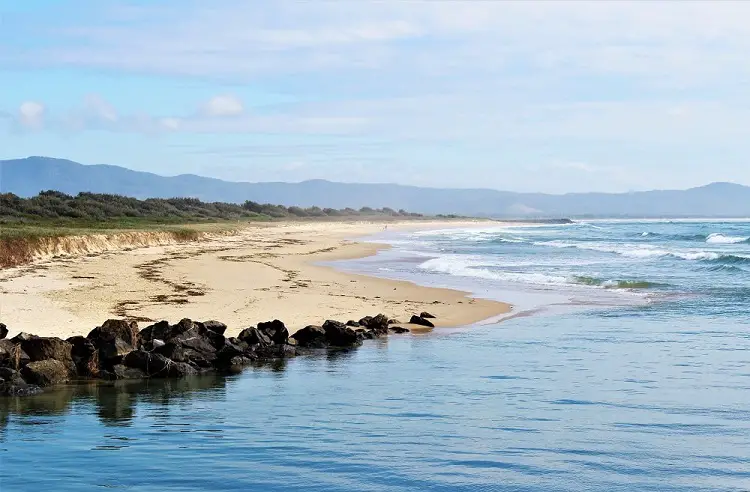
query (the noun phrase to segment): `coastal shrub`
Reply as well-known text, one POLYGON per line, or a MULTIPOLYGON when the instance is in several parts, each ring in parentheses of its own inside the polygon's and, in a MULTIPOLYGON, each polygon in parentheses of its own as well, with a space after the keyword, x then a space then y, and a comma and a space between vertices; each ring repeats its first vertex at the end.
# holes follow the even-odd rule
POLYGON ((231 203, 205 202, 193 197, 170 198, 166 199, 152 198, 143 200, 119 195, 82 192, 74 196, 53 190, 46 190, 31 198, 22 198, 10 193, 0 194, 0 223, 16 223, 55 222, 118 223, 136 220, 161 223, 200 222, 222 220, 302 218, 351 217, 420 217, 420 214, 409 213, 403 210, 396 211, 388 207, 378 210, 366 206, 357 211, 350 208, 339 210, 330 208, 290 206, 257 203, 249 200, 240 205, 231 203))

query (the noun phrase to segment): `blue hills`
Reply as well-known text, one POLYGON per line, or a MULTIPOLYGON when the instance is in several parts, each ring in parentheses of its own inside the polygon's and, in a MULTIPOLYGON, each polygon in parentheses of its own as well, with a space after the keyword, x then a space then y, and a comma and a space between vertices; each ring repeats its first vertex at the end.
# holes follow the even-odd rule
POLYGON ((313 180, 296 183, 272 182, 233 182, 187 174, 169 177, 110 165, 85 165, 68 160, 45 157, 26 158, 0 161, 0 192, 26 197, 33 196, 44 190, 55 190, 74 195, 80 192, 109 193, 141 198, 195 197, 205 201, 240 203, 248 201, 306 207, 315 206, 336 208, 387 207, 429 214, 453 214, 504 217, 750 217, 750 187, 731 183, 715 183, 686 190, 661 190, 615 194, 601 193, 578 193, 559 195, 535 193, 519 193, 487 189, 442 189, 390 184, 339 183, 322 180, 313 180))

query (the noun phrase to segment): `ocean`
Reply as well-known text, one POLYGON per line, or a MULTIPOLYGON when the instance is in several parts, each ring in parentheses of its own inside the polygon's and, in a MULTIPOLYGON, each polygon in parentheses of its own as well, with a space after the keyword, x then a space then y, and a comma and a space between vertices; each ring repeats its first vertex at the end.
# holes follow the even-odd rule
POLYGON ((748 491, 750 485, 750 222, 740 221, 594 221, 571 224, 456 229, 384 234, 372 240, 393 245, 374 257, 337 263, 337 268, 429 285, 462 289, 477 296, 508 301, 515 305, 511 316, 478 325, 368 342, 357 351, 302 357, 228 377, 209 376, 181 381, 153 381, 117 386, 71 386, 26 399, 0 399, 0 491, 119 489, 137 491, 260 490, 365 491, 748 491))

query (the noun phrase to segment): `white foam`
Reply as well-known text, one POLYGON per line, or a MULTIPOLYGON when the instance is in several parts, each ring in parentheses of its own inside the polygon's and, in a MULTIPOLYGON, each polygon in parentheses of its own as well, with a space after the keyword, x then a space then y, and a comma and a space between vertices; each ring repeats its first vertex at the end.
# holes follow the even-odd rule
POLYGON ((750 241, 750 237, 729 236, 719 233, 711 233, 707 238, 705 242, 715 244, 735 244, 750 241))
POLYGON ((672 257, 681 259, 694 261, 705 260, 714 260, 719 259, 722 255, 716 252, 710 251, 695 250, 681 251, 669 250, 641 244, 629 244, 617 245, 609 243, 573 243, 562 241, 533 242, 534 245, 561 248, 573 248, 607 253, 611 253, 630 258, 643 259, 665 257, 672 257))

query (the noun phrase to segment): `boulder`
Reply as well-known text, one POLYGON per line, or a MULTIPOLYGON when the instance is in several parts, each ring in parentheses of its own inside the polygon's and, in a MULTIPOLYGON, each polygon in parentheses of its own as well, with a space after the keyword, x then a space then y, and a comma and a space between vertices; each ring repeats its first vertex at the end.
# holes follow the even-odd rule
POLYGON ((30 360, 27 354, 22 349, 20 343, 16 343, 11 339, 0 339, 0 366, 11 367, 17 369, 28 363, 30 360))
POLYGON ((357 328, 361 327, 361 325, 358 321, 350 320, 348 322, 347 320, 346 326, 352 327, 353 328, 357 328))
POLYGON ((18 371, 8 368, 0 368, 0 396, 28 396, 40 393, 42 391, 41 388, 35 385, 30 385, 25 382, 18 371))
POLYGON ((362 318, 368 322, 362 325, 369 329, 375 337, 386 336, 388 333, 388 319, 384 314, 380 314, 374 317, 362 318))
POLYGON ((82 336, 77 336, 66 339, 72 348, 71 352, 72 360, 75 365, 77 374, 86 377, 98 377, 100 370, 99 351, 91 340, 82 336))
POLYGON ((420 315, 421 318, 426 319, 434 319, 437 317, 427 312, 422 312, 420 315))
POLYGON ((20 343, 24 341, 36 338, 40 338, 35 335, 30 334, 25 332, 21 332, 14 337, 10 339, 12 342, 16 343, 20 343))
POLYGON ((398 325, 402 322, 396 319, 389 319, 388 322, 389 325, 395 324, 398 325))
POLYGON ((409 329, 399 326, 392 326, 388 329, 391 331, 398 334, 409 333, 410 331, 409 329))
POLYGON ((196 328, 196 324, 188 318, 183 318, 176 324, 171 327, 172 335, 173 337, 186 332, 195 328, 196 328))
POLYGON ((173 362, 168 366, 168 377, 173 378, 182 378, 199 374, 198 373, 197 370, 187 363, 173 362))
POLYGON ((254 327, 250 327, 245 329, 241 332, 237 338, 241 341, 246 343, 249 345, 263 345, 261 346, 269 345, 272 343, 270 338, 265 333, 254 327))
POLYGON ((114 319, 109 319, 102 324, 102 326, 97 328, 90 333, 88 338, 103 338, 108 339, 119 338, 135 348, 138 344, 139 334, 136 321, 130 321, 114 319))
POLYGON ((428 320, 422 317, 414 315, 415 316, 412 316, 410 320, 410 324, 413 324, 428 327, 434 328, 434 324, 428 320))
POLYGON ((6 338, 8 334, 8 330, 6 325, 2 323, 0 323, 0 339, 4 339, 6 338))
POLYGON ((244 356, 248 347, 247 344, 239 343, 235 343, 228 341, 227 342, 222 349, 217 352, 216 356, 215 365, 221 368, 225 368, 237 364, 232 363, 232 359, 244 356))
POLYGON ((163 340, 156 338, 147 341, 141 340, 140 345, 140 349, 148 351, 153 351, 158 349, 164 346, 165 342, 163 340))
POLYGON ((208 320, 210 321, 205 321, 201 323, 205 328, 211 331, 220 335, 224 335, 227 328, 227 325, 218 321, 214 320, 208 320))
POLYGON ((102 326, 96 328, 89 333, 87 338, 91 340, 98 349, 100 353, 100 360, 107 363, 116 362, 119 358, 136 349, 139 341, 139 333, 137 329, 137 322, 111 319, 106 321, 102 326))
POLYGON ((139 338, 142 344, 153 341, 155 339, 166 340, 172 337, 171 331, 171 327, 167 321, 160 321, 145 328, 139 332, 139 338))
POLYGON ((278 344, 264 347, 258 347, 255 351, 255 355, 260 359, 271 359, 288 358, 296 356, 296 349, 294 346, 287 344, 278 344))
POLYGON ((373 318, 372 316, 366 316, 359 320, 360 327, 361 326, 365 327, 369 326, 369 325, 373 318))
POLYGON ((113 365, 112 371, 102 371, 101 375, 103 379, 118 380, 134 380, 147 378, 147 374, 139 369, 128 367, 122 364, 113 365))
POLYGON ((271 321, 258 324, 258 330, 263 333, 275 344, 285 344, 290 334, 282 321, 278 320, 271 321))
POLYGON ((34 361, 30 362, 21 369, 21 374, 24 380, 28 383, 44 387, 65 383, 70 379, 70 371, 68 366, 59 360, 50 360, 34 361))
POLYGON ((355 331, 338 321, 328 320, 323 325, 323 329, 325 333, 326 342, 330 345, 338 347, 350 347, 361 343, 361 339, 357 335, 355 331))
POLYGON ((300 347, 313 348, 324 348, 327 344, 325 330, 319 326, 310 325, 298 331, 290 337, 295 340, 300 347))
POLYGON ((149 377, 168 377, 169 373, 169 367, 173 362, 160 354, 148 352, 141 350, 136 350, 127 354, 123 360, 123 364, 127 367, 137 369, 144 372, 149 377))
POLYGON ((169 342, 162 346, 154 349, 153 353, 158 353, 171 360, 175 362, 188 362, 188 357, 183 347, 178 344, 173 342, 169 342))
POLYGON ((376 337, 375 336, 371 330, 367 330, 363 328, 362 328, 355 330, 355 332, 359 338, 363 340, 367 339, 368 340, 374 339, 376 337))
POLYGON ((41 361, 50 359, 59 361, 68 366, 73 363, 72 354, 72 350, 73 346, 68 342, 56 337, 38 337, 20 341, 21 348, 28 356, 31 362, 41 361))
POLYGON ((226 338, 221 334, 209 329, 205 329, 202 335, 213 347, 215 350, 219 350, 223 347, 226 342, 226 338))

